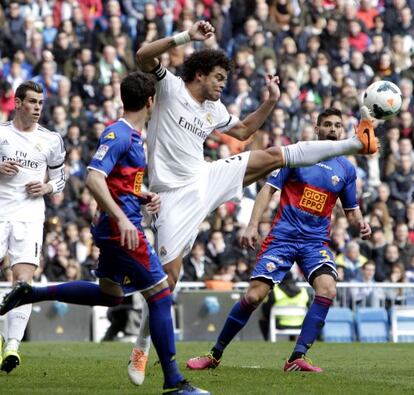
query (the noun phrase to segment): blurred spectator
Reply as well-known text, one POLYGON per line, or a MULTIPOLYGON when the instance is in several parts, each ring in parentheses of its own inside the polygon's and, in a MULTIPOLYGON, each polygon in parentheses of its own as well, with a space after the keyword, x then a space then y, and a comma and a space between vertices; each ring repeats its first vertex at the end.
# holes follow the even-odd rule
POLYGON ((375 273, 376 267, 374 261, 368 260, 360 269, 356 277, 353 282, 366 285, 362 288, 351 288, 352 303, 358 305, 365 307, 378 307, 383 306, 385 295, 383 289, 379 288, 374 288, 370 285, 375 283, 375 273))
POLYGON ((181 281, 204 281, 212 278, 216 270, 216 266, 215 266, 210 258, 206 256, 205 251, 205 247, 203 243, 199 241, 196 241, 193 246, 191 254, 184 258, 183 265, 183 276, 181 277, 181 281))
POLYGON ((410 241, 409 236, 409 231, 407 223, 399 223, 395 226, 394 235, 394 242, 398 247, 400 257, 400 261, 403 263, 405 268, 409 267, 411 263, 412 257, 414 257, 414 244, 410 241))
POLYGON ((337 256, 335 260, 336 264, 344 267, 344 281, 350 281, 356 278, 359 270, 368 260, 366 257, 360 254, 360 248, 358 244, 354 241, 350 241, 345 248, 345 252, 337 256))

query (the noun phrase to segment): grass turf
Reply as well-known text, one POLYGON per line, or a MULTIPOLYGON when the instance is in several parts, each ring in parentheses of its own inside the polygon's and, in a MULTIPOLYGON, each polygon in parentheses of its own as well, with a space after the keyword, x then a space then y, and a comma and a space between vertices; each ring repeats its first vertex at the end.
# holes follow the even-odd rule
MULTIPOLYGON (((326 370, 321 374, 297 373, 283 373, 282 368, 285 357, 289 355, 293 344, 286 342, 274 344, 262 342, 236 342, 230 345, 225 354, 221 366, 215 370, 193 372, 185 369, 185 360, 208 350, 211 344, 198 342, 182 342, 177 344, 177 358, 185 376, 198 386, 209 390, 213 395, 274 394, 376 394, 414 394, 414 389, 412 356, 414 352, 414 344, 335 344, 317 343, 309 355, 319 365, 326 370)), ((21 345, 22 365, 9 374, 0 373, 0 394, 25 395, 86 394, 119 395, 138 394, 149 395, 161 393, 162 377, 160 365, 156 363, 155 351, 152 349, 146 380, 143 386, 136 387, 129 383, 126 370, 131 344, 115 343, 77 343, 29 342, 21 345)))

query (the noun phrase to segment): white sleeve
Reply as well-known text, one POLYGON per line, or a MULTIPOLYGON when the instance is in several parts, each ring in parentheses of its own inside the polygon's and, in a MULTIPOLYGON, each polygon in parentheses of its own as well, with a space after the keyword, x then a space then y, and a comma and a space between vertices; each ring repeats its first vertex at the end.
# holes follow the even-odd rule
POLYGON ((239 122, 239 118, 233 115, 230 115, 227 110, 223 103, 219 102, 217 108, 217 115, 218 123, 215 129, 222 133, 226 132, 231 129, 239 122))
POLYGON ((157 81, 156 88, 157 96, 157 100, 162 100, 171 95, 180 91, 184 85, 182 79, 176 76, 165 68, 160 62, 157 67, 151 72, 156 76, 157 81))
POLYGON ((48 184, 52 185, 52 194, 60 192, 64 189, 66 180, 65 175, 64 162, 66 153, 63 141, 60 135, 57 132, 53 137, 54 139, 51 145, 51 149, 47 164, 48 166, 48 174, 49 180, 48 184))
POLYGON ((49 169, 59 168, 60 167, 64 164, 65 158, 66 153, 63 140, 61 136, 57 133, 53 133, 53 140, 51 143, 50 151, 49 156, 47 160, 47 164, 49 169))

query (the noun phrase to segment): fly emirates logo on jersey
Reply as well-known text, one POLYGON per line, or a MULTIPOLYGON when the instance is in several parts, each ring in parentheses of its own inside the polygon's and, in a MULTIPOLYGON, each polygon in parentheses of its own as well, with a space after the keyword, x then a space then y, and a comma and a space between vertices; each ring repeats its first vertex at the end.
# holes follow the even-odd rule
POLYGON ((189 131, 193 134, 199 137, 204 140, 208 137, 209 133, 205 131, 202 129, 204 125, 204 121, 197 117, 194 117, 194 118, 193 122, 186 120, 184 117, 180 116, 178 123, 181 127, 189 131))
POLYGON ((302 208, 320 213, 323 211, 328 195, 319 191, 313 189, 308 187, 305 187, 299 204, 302 208))
POLYGON ((28 153, 26 152, 16 150, 14 156, 10 156, 3 154, 2 157, 2 162, 10 161, 14 161, 18 163, 21 166, 25 168, 32 169, 38 169, 40 165, 37 161, 27 158, 28 153))

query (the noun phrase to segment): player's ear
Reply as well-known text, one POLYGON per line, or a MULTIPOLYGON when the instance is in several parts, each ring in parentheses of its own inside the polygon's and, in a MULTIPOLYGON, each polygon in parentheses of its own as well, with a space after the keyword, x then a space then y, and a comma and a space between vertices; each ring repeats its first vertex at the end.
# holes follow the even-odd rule
POLYGON ((16 108, 20 108, 22 104, 22 100, 20 98, 16 97, 15 96, 14 103, 15 101, 15 106, 16 108))
POLYGON ((147 109, 151 109, 154 103, 154 96, 149 96, 147 100, 146 105, 147 109))

